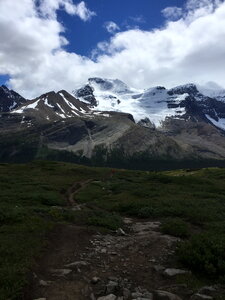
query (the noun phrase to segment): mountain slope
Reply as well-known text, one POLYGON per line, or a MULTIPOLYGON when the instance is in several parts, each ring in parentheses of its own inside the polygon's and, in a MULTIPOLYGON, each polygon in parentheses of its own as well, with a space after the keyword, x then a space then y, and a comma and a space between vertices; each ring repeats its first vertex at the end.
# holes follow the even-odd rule
POLYGON ((22 105, 18 108, 13 110, 13 113, 15 113, 32 116, 39 120, 46 121, 54 121, 60 119, 64 119, 74 117, 81 116, 86 113, 90 110, 86 104, 78 100, 71 95, 63 90, 56 93, 54 91, 41 95, 41 96, 22 105))
POLYGON ((7 112, 11 111, 16 108, 27 101, 27 100, 13 90, 9 90, 6 86, 2 85, 1 87, 0 85, 0 112, 7 112))
POLYGON ((88 162, 97 164, 123 166, 126 161, 126 167, 149 168, 149 164, 154 161, 171 162, 210 160, 225 160, 225 134, 223 128, 223 121, 225 117, 225 103, 217 99, 211 98, 202 94, 195 85, 191 84, 176 87, 168 90, 163 87, 156 87, 141 91, 130 88, 119 80, 106 80, 98 78, 91 78, 86 86, 74 92, 75 97, 63 90, 58 92, 50 92, 30 101, 26 101, 16 108, 9 112, 0 113, 0 161, 43 159, 70 160, 78 162, 88 162))

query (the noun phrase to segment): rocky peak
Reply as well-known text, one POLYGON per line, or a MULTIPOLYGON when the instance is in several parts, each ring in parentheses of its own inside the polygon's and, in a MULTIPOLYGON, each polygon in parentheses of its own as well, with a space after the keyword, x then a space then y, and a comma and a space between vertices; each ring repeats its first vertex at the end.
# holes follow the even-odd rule
POLYGON ((94 89, 98 89, 102 91, 108 91, 120 94, 126 93, 130 93, 131 92, 129 87, 122 81, 118 79, 111 79, 93 78, 89 78, 88 81, 89 85, 93 87, 94 89))
POLYGON ((199 94, 199 92, 196 85, 191 83, 192 84, 181 85, 176 87, 169 90, 168 91, 167 93, 170 95, 178 94, 180 95, 186 93, 190 94, 188 95, 192 95, 194 96, 198 94, 199 94))
POLYGON ((26 103, 22 105, 17 109, 13 109, 13 113, 16 113, 28 115, 40 120, 54 121, 59 119, 63 119, 82 116, 90 110, 87 105, 74 97, 70 94, 64 90, 57 92, 52 91, 44 94, 37 98, 26 103))
POLYGON ((0 86, 0 112, 8 112, 12 110, 22 104, 26 102, 26 99, 14 91, 13 90, 9 90, 5 85, 1 85, 3 86, 0 86))
POLYGON ((90 104, 91 107, 93 107, 97 106, 97 102, 95 97, 94 94, 94 88, 89 85, 90 84, 86 84, 85 86, 75 91, 73 91, 73 93, 75 96, 76 97, 80 98, 80 99, 88 104, 90 104))

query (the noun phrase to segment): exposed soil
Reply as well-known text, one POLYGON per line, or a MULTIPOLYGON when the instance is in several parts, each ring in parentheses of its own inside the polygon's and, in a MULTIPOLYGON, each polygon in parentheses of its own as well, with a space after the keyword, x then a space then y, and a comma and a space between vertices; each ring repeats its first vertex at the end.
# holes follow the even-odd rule
MULTIPOLYGON (((83 300, 87 299, 95 300, 102 296, 110 294, 114 294, 122 300, 135 299, 190 299, 193 292, 188 289, 186 285, 181 285, 177 284, 176 276, 167 276, 165 270, 169 268, 177 268, 176 261, 174 257, 174 251, 176 247, 177 238, 170 236, 161 234, 159 230, 160 222, 143 221, 125 218, 124 221, 124 231, 120 229, 116 232, 105 234, 100 233, 95 229, 85 226, 80 226, 64 224, 57 225, 53 231, 49 234, 47 246, 33 271, 33 277, 28 291, 27 291, 24 300, 30 300, 42 298, 49 300, 83 300), (155 297, 156 290, 163 290, 173 293, 175 298, 165 298, 155 297), (142 298, 135 297, 133 293, 142 293, 142 298)), ((67 192, 67 198, 71 206, 77 205, 74 200, 75 194, 82 188, 88 184, 91 180, 83 182, 75 183, 67 192)))
MULTIPOLYGON (((42 297, 48 300, 75 300, 94 299, 105 294, 109 278, 114 278, 132 291, 140 287, 150 291, 170 286, 167 290, 175 289, 179 290, 174 277, 168 277, 163 274, 163 270, 167 267, 174 267, 173 254, 176 238, 163 235, 158 231, 159 222, 148 222, 142 223, 127 219, 124 220, 130 224, 127 224, 127 235, 120 235, 115 233, 103 235, 87 227, 82 227, 70 225, 58 225, 49 236, 49 243, 37 265, 34 271, 34 279, 29 294, 25 299, 28 300, 37 299, 42 297), (91 283, 94 277, 100 278, 99 282, 95 284, 91 283), (63 275, 66 269, 70 273, 63 275), (74 266, 67 265, 75 262, 74 266)), ((181 295, 187 293, 186 289, 182 287, 181 295)), ((122 289, 118 289, 118 294, 122 294, 122 289)))
POLYGON ((67 191, 65 196, 67 201, 70 206, 73 206, 78 205, 75 200, 75 195, 82 189, 92 181, 92 179, 88 179, 88 180, 78 182, 74 182, 74 184, 70 187, 69 188, 67 191))

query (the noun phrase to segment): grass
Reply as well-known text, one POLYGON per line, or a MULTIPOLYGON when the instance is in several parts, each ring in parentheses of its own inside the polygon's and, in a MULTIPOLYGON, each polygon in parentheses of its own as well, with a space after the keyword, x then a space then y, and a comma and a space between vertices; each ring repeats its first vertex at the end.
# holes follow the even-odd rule
MULTIPOLYGON (((65 207, 67 204, 64 197, 65 191, 72 185, 74 181, 79 181, 87 178, 91 178, 95 179, 104 175, 105 170, 89 169, 84 167, 61 163, 45 162, 39 162, 17 165, 9 164, 1 164, 0 167, 0 283, 0 299, 4 300, 9 298, 14 299, 20 298, 22 288, 26 283, 26 275, 33 262, 34 257, 38 255, 40 249, 44 246, 46 233, 53 227, 55 223, 63 221, 74 222, 81 220, 79 216, 71 216, 65 211, 59 218, 59 209, 53 209, 58 206, 65 207), (58 216, 55 212, 58 211, 58 216)), ((82 218, 86 220, 86 215, 82 218)))
POLYGON ((128 215, 139 218, 148 218, 162 221, 161 232, 185 239, 185 241, 181 242, 177 254, 178 259, 183 265, 204 276, 225 282, 225 267, 224 263, 225 259, 223 252, 225 248, 225 187, 224 183, 225 175, 225 169, 214 168, 191 171, 182 170, 166 172, 147 172, 117 171, 115 175, 109 181, 93 182, 78 194, 77 199, 80 203, 88 203, 102 209, 124 215, 128 215))
POLYGON ((165 234, 168 234, 174 236, 182 238, 186 238, 190 236, 191 232, 190 231, 189 225, 181 219, 177 218, 173 218, 175 219, 169 219, 164 222, 161 227, 161 231, 165 234))
POLYGON ((181 263, 194 271, 211 276, 216 280, 223 281, 225 277, 224 255, 225 239, 225 169, 214 168, 191 171, 181 170, 166 172, 152 172, 117 170, 112 177, 110 169, 100 168, 92 168, 63 163, 37 161, 26 164, 0 164, 0 299, 16 299, 20 298, 23 287, 26 283, 26 275, 45 242, 46 233, 58 222, 66 222, 90 226, 97 226, 109 230, 114 230, 122 226, 122 216, 131 216, 144 219, 161 220, 162 224, 161 230, 165 233, 184 238, 178 250, 177 255, 181 263), (68 209, 65 197, 66 191, 74 182, 78 182, 93 179, 90 183, 76 195, 76 200, 81 204, 85 203, 85 208, 80 211, 72 211, 68 209))

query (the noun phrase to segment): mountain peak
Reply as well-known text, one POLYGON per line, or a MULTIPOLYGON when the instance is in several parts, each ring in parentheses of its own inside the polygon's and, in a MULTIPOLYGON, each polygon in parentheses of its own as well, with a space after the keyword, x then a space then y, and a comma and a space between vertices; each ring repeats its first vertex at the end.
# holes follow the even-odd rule
POLYGON ((34 99, 30 101, 28 101, 17 109, 13 110, 13 113, 16 113, 28 115, 36 117, 36 119, 44 121, 55 121, 59 119, 63 119, 81 116, 89 111, 89 109, 86 104, 80 101, 64 90, 58 92, 52 91, 41 95, 41 96, 34 99))
POLYGON ((100 89, 102 91, 111 91, 117 93, 129 93, 131 89, 122 81, 118 79, 105 79, 97 77, 93 78, 89 78, 88 80, 88 84, 96 89, 100 89))
POLYGON ((3 85, 1 85, 0 88, 1 88, 6 91, 8 91, 9 90, 7 86, 3 85))
POLYGON ((3 86, 0 86, 0 112, 8 112, 12 110, 22 104, 26 102, 26 99, 14 91, 13 90, 9 90, 5 85, 1 85, 3 86))
POLYGON ((170 95, 177 94, 181 94, 188 93, 190 95, 195 95, 199 94, 199 91, 196 85, 192 83, 187 84, 181 85, 180 85, 173 88, 169 90, 168 89, 168 94, 170 95))

